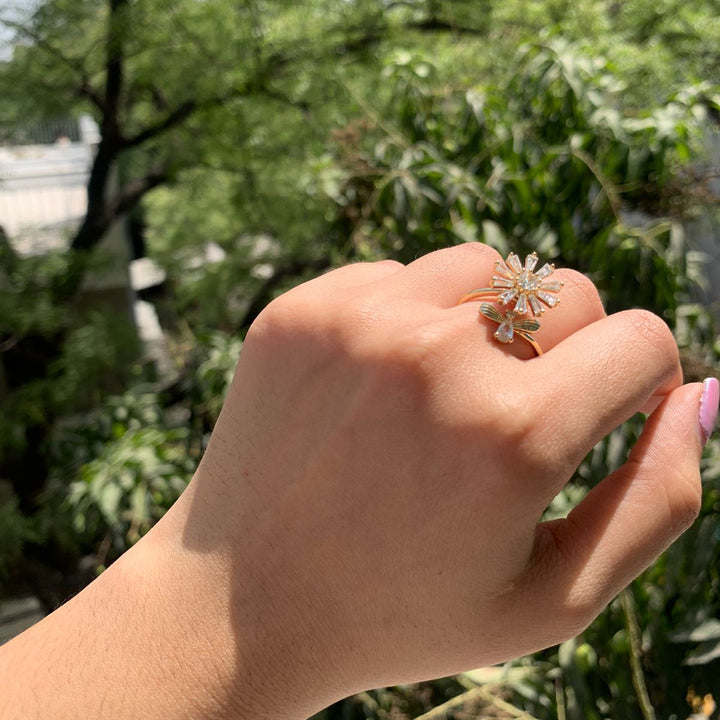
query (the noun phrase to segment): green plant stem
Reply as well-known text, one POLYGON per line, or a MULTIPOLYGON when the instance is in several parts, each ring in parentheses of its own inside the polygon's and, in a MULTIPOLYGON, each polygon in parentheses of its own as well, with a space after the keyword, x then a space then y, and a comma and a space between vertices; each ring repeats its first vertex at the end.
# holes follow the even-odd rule
POLYGON ((444 703, 421 715, 416 717, 415 720, 438 720, 445 717, 453 709, 464 705, 475 699, 481 699, 504 711, 514 717, 523 720, 538 720, 535 717, 498 697, 484 686, 478 686, 450 699, 444 703))
POLYGON ((610 180, 606 178, 591 156, 587 153, 579 149, 573 149, 570 154, 584 163, 600 184, 607 198, 618 225, 622 225, 622 221, 620 213, 620 203, 615 189, 610 180))
POLYGON ((564 690, 561 677, 556 677, 555 680, 556 702, 557 714, 557 720, 566 720, 566 712, 564 690))
POLYGON ((630 591, 626 588, 619 595, 627 627, 630 644, 630 660, 633 683, 644 720, 656 720, 656 715, 648 694, 644 676, 641 665, 641 635, 634 602, 630 591))

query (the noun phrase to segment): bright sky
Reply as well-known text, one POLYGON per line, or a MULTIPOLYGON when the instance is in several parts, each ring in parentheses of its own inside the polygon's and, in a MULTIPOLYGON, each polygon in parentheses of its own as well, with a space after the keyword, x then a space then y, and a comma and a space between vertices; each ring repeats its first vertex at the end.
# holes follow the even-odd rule
POLYGON ((25 17, 38 5, 41 0, 0 0, 0 61, 6 60, 11 57, 11 48, 8 46, 12 39, 14 33, 2 24, 2 19, 5 18, 16 21, 25 17))

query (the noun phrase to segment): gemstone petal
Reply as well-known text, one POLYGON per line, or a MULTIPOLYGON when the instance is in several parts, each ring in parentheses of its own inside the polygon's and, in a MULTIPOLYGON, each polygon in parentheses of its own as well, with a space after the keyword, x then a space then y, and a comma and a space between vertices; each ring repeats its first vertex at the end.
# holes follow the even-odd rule
POLYGON ((498 260, 495 264, 495 272, 503 276, 511 279, 514 277, 515 273, 507 266, 505 262, 498 260))
POLYGON ((511 289, 499 294, 498 299, 501 305, 506 305, 518 296, 516 289, 511 289))
POLYGON ((514 308, 515 313, 523 315, 527 313, 528 307, 527 302, 528 296, 522 292, 518 298, 514 308))
POLYGON ((532 251, 532 253, 526 256, 524 269, 526 273, 531 273, 534 269, 538 261, 538 257, 536 253, 532 251))
POLYGON ((511 278, 507 277, 503 277, 496 275, 492 277, 491 286, 495 288, 511 288, 514 286, 514 282, 511 278))
POLYGON ((532 312, 534 316, 540 315, 544 312, 544 308, 538 299, 534 295, 530 295, 529 300, 532 312))
POLYGON ((550 264, 551 263, 546 263, 535 273, 537 277, 541 279, 547 277, 553 273, 554 269, 554 265, 550 264))
POLYGON ((523 269, 519 258, 516 254, 510 253, 506 260, 507 265, 513 270, 515 274, 521 273, 523 269))
POLYGON ((562 288, 564 284, 560 281, 553 281, 549 282, 543 282, 540 287, 540 289, 545 291, 552 292, 559 292, 562 288))
POLYGON ((539 299, 551 308, 556 306, 559 302, 559 298, 549 293, 541 291, 538 291, 536 294, 539 299))

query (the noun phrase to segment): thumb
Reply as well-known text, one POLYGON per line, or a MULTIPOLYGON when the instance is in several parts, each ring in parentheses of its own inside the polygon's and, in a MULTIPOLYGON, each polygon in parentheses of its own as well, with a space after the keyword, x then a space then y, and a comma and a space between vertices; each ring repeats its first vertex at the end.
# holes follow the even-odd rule
POLYGON ((574 635, 588 625, 614 595, 654 561, 693 521, 699 512, 701 501, 699 462, 703 446, 712 430, 718 406, 718 382, 715 378, 677 388, 661 403, 648 419, 642 434, 624 465, 595 487, 565 519, 544 523, 538 526, 536 548, 530 572, 535 591, 553 605, 554 617, 569 624, 567 628, 554 630, 568 636, 574 635))

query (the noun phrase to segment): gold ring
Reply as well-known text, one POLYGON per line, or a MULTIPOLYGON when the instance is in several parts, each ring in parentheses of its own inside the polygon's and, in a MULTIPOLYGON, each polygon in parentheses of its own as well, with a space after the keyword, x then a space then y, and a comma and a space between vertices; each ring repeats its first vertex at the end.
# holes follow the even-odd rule
POLYGON ((496 307, 488 302, 481 302, 480 309, 481 314, 499 324, 494 336, 500 342, 511 343, 516 335, 522 338, 531 345, 538 356, 542 355, 542 350, 531 334, 539 329, 540 323, 536 318, 544 313, 546 309, 555 307, 559 302, 558 294, 564 285, 561 281, 548 280, 555 270, 554 265, 547 263, 535 272, 538 261, 537 253, 533 252, 526 256, 524 265, 516 254, 510 252, 505 261, 499 260, 495 262, 495 271, 489 287, 479 288, 467 293, 458 301, 458 305, 468 302, 494 300, 501 306, 507 306, 514 303, 512 308, 506 310, 504 314, 496 307), (530 311, 532 318, 525 318, 530 311))

